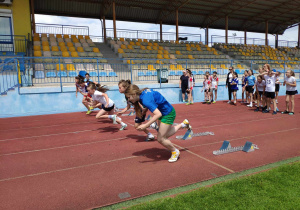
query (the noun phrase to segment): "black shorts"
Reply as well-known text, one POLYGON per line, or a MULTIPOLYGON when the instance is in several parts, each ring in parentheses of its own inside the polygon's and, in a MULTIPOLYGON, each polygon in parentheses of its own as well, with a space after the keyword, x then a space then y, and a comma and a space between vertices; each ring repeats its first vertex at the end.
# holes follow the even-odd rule
POLYGON ((263 91, 259 91, 258 90, 259 96, 262 96, 263 95, 263 91))
POLYGON ((135 123, 140 123, 145 122, 145 119, 146 115, 143 115, 142 118, 140 118, 136 116, 135 121, 135 123))
POLYGON ((113 110, 115 105, 112 106, 107 108, 102 104, 102 109, 108 112, 112 110, 113 110))
POLYGON ((183 94, 187 92, 185 91, 189 88, 186 86, 181 86, 181 90, 183 94))
POLYGON ((205 89, 205 92, 208 93, 210 92, 210 89, 205 89))
POLYGON ((231 92, 237 92, 239 90, 233 89, 231 89, 231 92))
POLYGON ((265 92, 266 99, 267 98, 275 99, 275 92, 265 92))
POLYGON ((275 84, 275 92, 279 92, 280 86, 279 84, 275 84))
POLYGON ((254 91, 254 90, 253 86, 247 86, 248 90, 249 93, 253 93, 254 91))
POLYGON ((294 95, 298 94, 298 91, 296 90, 294 91, 286 91, 286 95, 294 95))

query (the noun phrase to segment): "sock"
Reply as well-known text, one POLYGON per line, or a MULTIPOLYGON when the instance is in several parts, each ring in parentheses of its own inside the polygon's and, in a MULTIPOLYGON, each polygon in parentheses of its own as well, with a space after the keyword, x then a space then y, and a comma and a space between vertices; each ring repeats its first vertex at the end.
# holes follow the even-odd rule
POLYGON ((150 132, 147 134, 148 136, 152 135, 150 132))
POLYGON ((121 121, 121 126, 124 126, 126 124, 122 122, 121 121))
POLYGON ((111 119, 112 119, 114 115, 108 115, 108 118, 111 119))
POLYGON ((119 117, 116 118, 121 121, 121 118, 119 117))
POLYGON ((181 123, 181 128, 185 128, 187 126, 183 123, 181 123))
POLYGON ((250 106, 252 106, 252 102, 250 102, 250 106))

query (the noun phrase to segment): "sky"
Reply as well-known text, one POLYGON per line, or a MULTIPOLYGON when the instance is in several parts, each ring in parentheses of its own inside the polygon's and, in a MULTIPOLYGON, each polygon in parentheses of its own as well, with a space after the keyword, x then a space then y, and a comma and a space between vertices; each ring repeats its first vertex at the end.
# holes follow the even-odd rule
MULTIPOLYGON (((71 17, 53 16, 47 15, 35 15, 35 19, 36 23, 59 24, 64 25, 89 26, 89 34, 93 36, 102 36, 102 22, 98 19, 77 18, 71 17)), ((116 22, 117 29, 143 30, 144 31, 154 31, 159 32, 159 24, 154 24, 140 23, 121 21, 116 22)), ((179 26, 179 37, 181 32, 182 33, 197 34, 197 36, 190 36, 189 39, 191 41, 198 41, 200 38, 199 34, 201 34, 201 39, 203 43, 205 40, 205 30, 203 29, 192 27, 183 27, 179 26)), ((285 31, 284 34, 279 36, 279 40, 293 41, 297 42, 298 31, 298 27, 294 27, 285 31)), ((225 30, 209 29, 209 42, 211 42, 211 35, 221 36, 225 36, 225 30)), ((264 39, 266 34, 262 33, 255 33, 247 32, 247 39, 251 38, 255 38, 264 39)), ((107 36, 113 36, 112 31, 108 29, 113 27, 113 20, 106 20, 107 36)), ((139 36, 144 35, 142 38, 154 39, 157 35, 157 33, 143 33, 139 32, 139 36)), ((244 32, 238 31, 233 31, 229 30, 228 33, 229 36, 244 37, 244 32)), ((163 32, 175 32, 175 26, 163 25, 163 32)), ((126 37, 131 38, 136 35, 136 32, 128 33, 129 32, 117 34, 120 37, 126 37)), ((274 45, 275 41, 275 36, 270 34, 268 36, 270 46, 274 45)), ((221 38, 214 37, 212 42, 221 42, 225 39, 221 38)), ((174 34, 168 36, 164 36, 164 38, 174 39, 174 34)), ((254 43, 264 44, 264 40, 258 40, 254 43)), ((237 43, 238 39, 236 37, 235 40, 237 43)), ((249 40, 248 43, 254 40, 249 40)))

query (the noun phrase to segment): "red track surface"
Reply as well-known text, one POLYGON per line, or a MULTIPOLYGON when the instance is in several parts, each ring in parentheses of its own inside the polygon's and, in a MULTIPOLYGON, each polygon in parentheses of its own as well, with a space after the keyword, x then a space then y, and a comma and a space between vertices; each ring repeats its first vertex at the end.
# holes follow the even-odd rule
MULTIPOLYGON (((216 134, 212 136, 195 137, 189 141, 177 140, 174 135, 171 140, 181 151, 181 158, 178 162, 171 164, 166 160, 171 156, 158 142, 144 142, 145 137, 143 133, 135 131, 132 125, 134 117, 123 117, 124 121, 130 124, 126 131, 119 131, 119 126, 111 124, 110 120, 97 120, 91 116, 87 116, 83 113, 74 113, 12 118, 0 119, 0 209, 88 209, 116 203, 127 199, 119 199, 119 194, 127 192, 131 195, 130 199, 213 178, 293 157, 300 155, 300 143, 299 139, 300 131, 300 96, 296 96, 296 115, 292 116, 279 114, 274 116, 270 114, 254 113, 252 109, 240 104, 233 106, 224 102, 208 105, 199 103, 188 107, 188 113, 186 105, 174 105, 177 112, 176 122, 181 122, 185 117, 189 119, 193 127, 194 133, 210 131, 216 134), (246 141, 250 141, 258 145, 260 149, 250 153, 238 152, 217 156, 212 155, 212 150, 218 150, 224 140, 230 140, 232 146, 242 146, 246 141)), ((284 97, 280 97, 279 108, 284 109, 284 97)), ((185 130, 181 130, 175 135, 182 135, 185 130)))

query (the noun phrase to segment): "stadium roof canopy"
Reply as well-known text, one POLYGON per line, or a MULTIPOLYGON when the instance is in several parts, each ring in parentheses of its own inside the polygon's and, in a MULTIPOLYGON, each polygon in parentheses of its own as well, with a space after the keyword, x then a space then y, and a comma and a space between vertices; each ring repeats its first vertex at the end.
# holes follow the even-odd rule
MULTIPOLYGON (((260 32, 265 33, 265 24, 268 20, 268 33, 273 34, 282 34, 286 29, 294 26, 300 23, 300 0, 115 0, 116 10, 116 20, 159 24, 161 20, 163 24, 175 25, 176 21, 176 9, 178 9, 179 26, 187 26, 204 28, 225 29, 225 17, 228 16, 228 30, 234 30, 252 32, 260 32)), ((95 18, 99 19, 104 16, 107 19, 113 19, 112 0, 34 0, 34 10, 35 14, 41 14, 67 16, 90 18, 95 18)))

